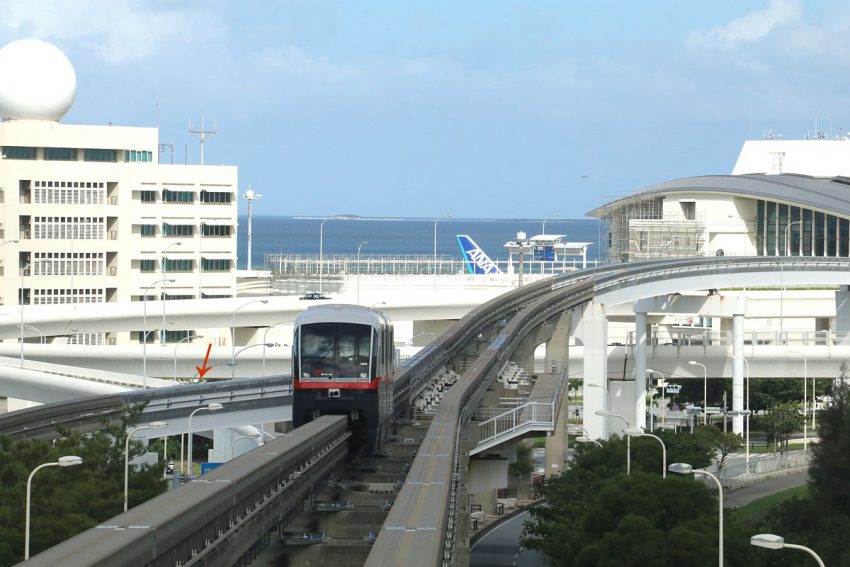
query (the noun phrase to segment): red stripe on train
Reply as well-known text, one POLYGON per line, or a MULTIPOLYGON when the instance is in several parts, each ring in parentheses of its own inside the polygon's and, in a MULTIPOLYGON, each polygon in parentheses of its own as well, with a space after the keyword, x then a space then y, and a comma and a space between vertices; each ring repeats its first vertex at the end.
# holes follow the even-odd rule
POLYGON ((299 389, 378 389, 378 385, 381 379, 377 378, 368 383, 364 382, 323 381, 309 381, 305 382, 299 379, 294 381, 294 388, 299 389))

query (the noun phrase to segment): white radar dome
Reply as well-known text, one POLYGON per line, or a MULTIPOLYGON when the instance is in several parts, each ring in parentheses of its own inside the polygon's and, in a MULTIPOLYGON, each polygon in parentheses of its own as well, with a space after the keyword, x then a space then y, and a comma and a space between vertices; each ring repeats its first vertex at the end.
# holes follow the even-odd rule
POLYGON ((0 117, 7 119, 33 119, 58 121, 67 111, 73 103, 76 92, 76 75, 72 64, 62 51, 47 42, 34 39, 26 39, 10 43, 0 49, 0 117))

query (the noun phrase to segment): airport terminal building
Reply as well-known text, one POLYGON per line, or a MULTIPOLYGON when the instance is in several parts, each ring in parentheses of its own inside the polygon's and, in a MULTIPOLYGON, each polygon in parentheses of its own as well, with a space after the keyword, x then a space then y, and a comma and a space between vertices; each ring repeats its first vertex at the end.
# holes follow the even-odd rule
POLYGON ((652 185, 626 197, 612 201, 587 214, 608 221, 608 256, 611 261, 629 261, 687 256, 730 255, 850 256, 850 139, 834 139, 746 141, 731 175, 711 175, 685 178, 652 185))

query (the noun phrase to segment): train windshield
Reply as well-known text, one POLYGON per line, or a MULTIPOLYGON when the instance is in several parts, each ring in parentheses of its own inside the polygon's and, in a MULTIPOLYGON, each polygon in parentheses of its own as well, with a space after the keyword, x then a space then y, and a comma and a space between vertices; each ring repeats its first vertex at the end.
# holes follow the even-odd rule
POLYGON ((329 379, 345 379, 370 380, 370 363, 372 330, 370 326, 346 323, 320 323, 303 325, 300 330, 300 378, 304 380, 329 379))

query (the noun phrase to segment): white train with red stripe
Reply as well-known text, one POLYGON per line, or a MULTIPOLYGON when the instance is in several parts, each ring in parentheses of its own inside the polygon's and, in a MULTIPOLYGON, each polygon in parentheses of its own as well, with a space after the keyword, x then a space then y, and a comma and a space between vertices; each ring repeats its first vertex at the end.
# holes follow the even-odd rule
POLYGON ((293 405, 293 424, 298 427, 322 415, 346 415, 355 440, 369 451, 374 450, 386 436, 393 413, 393 383, 395 367, 395 353, 392 322, 382 313, 362 306, 339 304, 311 306, 297 317, 294 327, 292 369, 294 394, 293 405))

